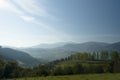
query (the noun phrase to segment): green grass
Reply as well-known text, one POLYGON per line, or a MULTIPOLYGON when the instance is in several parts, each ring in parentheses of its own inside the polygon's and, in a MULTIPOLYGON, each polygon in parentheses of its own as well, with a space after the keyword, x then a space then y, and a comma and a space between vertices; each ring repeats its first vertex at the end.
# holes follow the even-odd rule
POLYGON ((88 74, 86 75, 74 75, 60 76, 55 76, 41 77, 31 78, 27 78, 13 79, 14 80, 120 80, 120 74, 88 74))

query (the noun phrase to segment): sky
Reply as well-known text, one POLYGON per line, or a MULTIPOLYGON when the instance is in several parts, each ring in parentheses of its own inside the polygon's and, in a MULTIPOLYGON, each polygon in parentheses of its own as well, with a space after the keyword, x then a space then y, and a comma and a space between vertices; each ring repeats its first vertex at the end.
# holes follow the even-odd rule
POLYGON ((8 46, 21 47, 25 47, 46 43, 67 42, 79 42, 79 43, 92 41, 103 42, 111 43, 120 41, 120 0, 0 0, 0 45, 8 46))

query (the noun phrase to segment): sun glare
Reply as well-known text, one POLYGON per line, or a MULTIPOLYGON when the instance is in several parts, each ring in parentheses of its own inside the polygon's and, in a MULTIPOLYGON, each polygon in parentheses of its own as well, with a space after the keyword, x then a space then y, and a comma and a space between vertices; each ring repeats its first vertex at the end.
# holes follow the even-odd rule
POLYGON ((7 9, 11 8, 9 2, 9 0, 0 0, 0 8, 3 9, 7 9))
POLYGON ((8 7, 8 3, 7 0, 0 0, 0 8, 3 7, 1 8, 5 7, 3 8, 8 7))

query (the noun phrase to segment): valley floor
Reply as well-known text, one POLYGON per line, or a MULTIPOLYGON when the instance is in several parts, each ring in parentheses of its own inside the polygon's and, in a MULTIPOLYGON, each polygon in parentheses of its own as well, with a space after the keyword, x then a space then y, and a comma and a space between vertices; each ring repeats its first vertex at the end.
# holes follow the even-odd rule
POLYGON ((109 74, 93 74, 79 75, 73 75, 59 76, 55 76, 41 77, 31 78, 27 78, 13 79, 14 80, 120 80, 120 74, 111 74, 107 73, 109 74))

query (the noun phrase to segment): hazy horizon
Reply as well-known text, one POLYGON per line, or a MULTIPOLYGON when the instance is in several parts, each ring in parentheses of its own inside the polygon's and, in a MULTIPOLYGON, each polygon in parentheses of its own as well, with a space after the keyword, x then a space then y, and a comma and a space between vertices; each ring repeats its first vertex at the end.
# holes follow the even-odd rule
POLYGON ((99 42, 111 43, 118 42, 120 41, 120 7, 119 2, 120 4, 120 0, 50 0, 0 0, 0 45, 6 46, 21 47, 27 47, 42 44, 47 43, 68 42, 75 42, 80 43, 92 41, 99 42))

